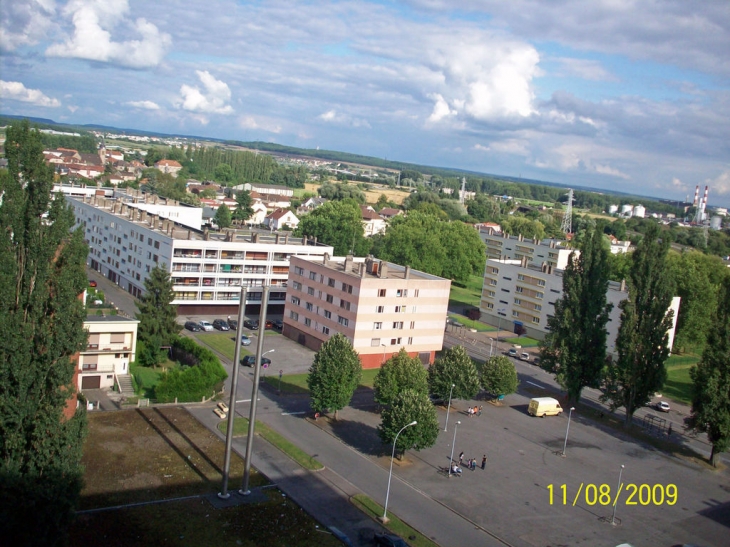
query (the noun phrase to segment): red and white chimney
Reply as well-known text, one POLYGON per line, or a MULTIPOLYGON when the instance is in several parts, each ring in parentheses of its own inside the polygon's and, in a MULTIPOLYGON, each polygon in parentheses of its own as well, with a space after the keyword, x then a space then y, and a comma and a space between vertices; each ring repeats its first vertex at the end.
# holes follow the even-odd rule
POLYGON ((706 186, 703 198, 701 205, 701 211, 704 215, 708 199, 709 188, 710 187, 706 186))
POLYGON ((696 188, 694 196, 693 206, 696 207, 698 206, 699 190, 699 185, 697 185, 696 188))

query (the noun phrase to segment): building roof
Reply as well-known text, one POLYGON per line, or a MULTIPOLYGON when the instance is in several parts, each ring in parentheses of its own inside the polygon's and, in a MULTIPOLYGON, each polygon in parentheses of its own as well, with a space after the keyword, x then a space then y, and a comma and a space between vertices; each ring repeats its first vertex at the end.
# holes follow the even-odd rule
POLYGON ((141 321, 134 319, 118 315, 88 315, 84 320, 84 322, 92 323, 95 322, 105 322, 109 323, 114 322, 123 322, 138 323, 141 321))
POLYGON ((402 280, 407 279, 441 280, 450 282, 450 280, 431 274, 393 263, 369 257, 365 258, 359 257, 330 257, 326 252, 323 257, 317 256, 313 257, 305 256, 290 257, 293 259, 298 258, 314 264, 322 265, 328 269, 343 272, 357 278, 402 280), (383 276, 383 266, 385 266, 385 273, 383 276))
POLYGON ((159 165, 163 166, 174 167, 178 167, 182 168, 182 165, 178 162, 174 160, 164 159, 155 163, 155 166, 159 165))

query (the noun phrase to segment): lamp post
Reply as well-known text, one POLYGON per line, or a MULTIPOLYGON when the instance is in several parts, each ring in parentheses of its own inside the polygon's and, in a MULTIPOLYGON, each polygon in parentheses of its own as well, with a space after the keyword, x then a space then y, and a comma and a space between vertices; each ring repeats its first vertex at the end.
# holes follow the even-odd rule
POLYGON ((446 418, 445 427, 444 431, 447 432, 448 420, 450 411, 451 399, 453 391, 455 384, 452 383, 452 385, 450 391, 449 399, 446 418))
POLYGON ((497 342, 499 342, 500 337, 501 323, 501 319, 502 315, 505 311, 505 307, 497 310, 498 316, 498 327, 497 338, 497 342))
POLYGON ((387 523, 389 519, 387 517, 387 509, 389 497, 389 493, 392 475, 394 455, 398 436, 400 435, 400 433, 408 427, 416 425, 418 421, 414 421, 408 424, 402 428, 400 430, 396 435, 394 440, 393 445, 390 468, 387 490, 383 516, 380 520, 384 523, 387 523))
MULTIPOLYGON (((617 488, 617 493, 620 492, 621 487, 621 483, 622 473, 625 466, 622 463, 620 470, 617 488)), ((616 508, 618 500, 618 496, 614 504, 611 524, 615 526, 615 522, 616 508)))
POLYGON ((563 450, 561 455, 564 457, 566 456, 565 452, 566 452, 567 443, 570 424, 572 413, 572 411, 576 408, 572 407, 571 406, 569 413, 569 417, 567 426, 566 430, 566 434, 564 444, 563 450))
POLYGON ((381 365, 384 364, 385 360, 385 356, 386 346, 385 344, 381 344, 381 346, 383 349, 383 353, 381 363, 381 365))
POLYGON ((458 430, 458 425, 460 425, 460 421, 457 421, 452 444, 452 449, 450 458, 449 471, 448 475, 450 478, 451 474, 451 471, 453 462, 454 452, 456 433, 458 430))

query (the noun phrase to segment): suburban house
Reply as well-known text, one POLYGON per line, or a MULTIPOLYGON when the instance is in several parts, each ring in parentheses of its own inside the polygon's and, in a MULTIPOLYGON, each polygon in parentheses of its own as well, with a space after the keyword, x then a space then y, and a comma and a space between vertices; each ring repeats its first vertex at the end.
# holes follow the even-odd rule
POLYGON ((116 315, 106 315, 104 316, 88 316, 83 324, 89 335, 86 349, 80 352, 78 362, 78 388, 82 390, 87 389, 112 388, 119 385, 119 376, 125 376, 129 374, 129 363, 135 360, 137 341, 137 330, 139 321, 116 315))
POLYGON ((384 207, 379 211, 379 215, 384 219, 389 220, 394 217, 400 215, 404 214, 404 211, 397 209, 388 207, 384 207))
POLYGON ((293 230, 297 227, 300 221, 293 212, 287 209, 277 209, 264 219, 264 225, 268 227, 272 230, 278 230, 286 227, 293 230))
POLYGON ((374 235, 385 231, 387 225, 385 219, 383 218, 370 206, 361 205, 362 220, 365 237, 370 237, 374 235))
POLYGON ((164 159, 156 162, 154 165, 155 168, 164 173, 170 173, 173 177, 177 177, 178 172, 182 169, 182 165, 178 162, 174 160, 164 159))

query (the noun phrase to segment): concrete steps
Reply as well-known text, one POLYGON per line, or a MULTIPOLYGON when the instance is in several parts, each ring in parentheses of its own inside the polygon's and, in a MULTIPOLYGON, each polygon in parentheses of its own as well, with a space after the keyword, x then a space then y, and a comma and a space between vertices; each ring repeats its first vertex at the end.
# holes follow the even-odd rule
POLYGON ((126 397, 131 397, 135 396, 131 376, 127 374, 117 376, 117 379, 120 386, 122 395, 126 397))

